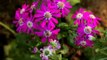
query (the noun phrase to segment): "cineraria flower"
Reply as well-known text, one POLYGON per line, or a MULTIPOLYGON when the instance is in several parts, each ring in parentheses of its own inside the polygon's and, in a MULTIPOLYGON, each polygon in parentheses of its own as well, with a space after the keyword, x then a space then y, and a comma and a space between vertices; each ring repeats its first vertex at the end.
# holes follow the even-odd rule
POLYGON ((34 22, 34 18, 31 14, 28 18, 27 16, 26 19, 24 26, 23 24, 23 28, 22 32, 29 33, 34 33, 34 31, 33 31, 36 27, 34 26, 36 26, 34 22))
MULTIPOLYGON (((75 14, 73 14, 72 18, 77 20, 74 21, 74 25, 75 24, 81 25, 79 24, 84 23, 86 15, 84 15, 85 10, 83 8, 79 8, 81 9, 77 10, 75 14)), ((86 20, 86 22, 87 22, 87 21, 86 20)))
POLYGON ((60 17, 59 11, 54 9, 51 5, 51 4, 48 3, 48 6, 47 6, 43 4, 41 5, 40 9, 37 10, 35 16, 34 16, 36 19, 35 23, 36 22, 42 21, 41 26, 43 27, 47 24, 49 24, 54 27, 56 26, 53 24, 58 24, 58 22, 56 18, 56 17, 60 17))
POLYGON ((94 30, 94 26, 92 24, 88 25, 82 24, 78 26, 77 33, 79 35, 85 34, 90 35, 88 34, 94 35, 92 34, 96 34, 100 33, 96 30, 94 30))
POLYGON ((39 49, 43 52, 40 54, 40 56, 42 59, 43 60, 49 60, 49 57, 52 56, 53 52, 53 48, 52 50, 51 46, 47 46, 45 47, 42 49, 43 48, 39 49))
MULTIPOLYGON (((60 10, 62 17, 63 17, 67 16, 70 11, 69 9, 72 8, 72 7, 68 1, 64 0, 55 0, 55 5, 56 3, 55 7, 59 10, 60 10)), ((54 5, 54 4, 53 3, 53 5, 54 5)))
POLYGON ((61 48, 59 41, 51 39, 50 38, 50 43, 53 49, 56 50, 61 48))
POLYGON ((84 47, 92 47, 93 45, 93 41, 87 39, 87 38, 82 37, 78 36, 80 37, 76 37, 75 44, 76 42, 76 45, 84 47))
POLYGON ((20 20, 13 21, 14 24, 15 22, 17 29, 16 31, 19 32, 29 33, 33 33, 33 29, 35 29, 35 26, 37 25, 35 25, 33 16, 24 16, 26 17, 18 18, 20 20))
POLYGON ((37 29, 39 30, 34 33, 40 37, 42 37, 41 41, 42 39, 42 42, 46 42, 46 40, 53 39, 55 39, 60 30, 61 29, 57 29, 53 30, 55 29, 50 27, 51 26, 46 27, 42 27, 38 26, 37 29))
POLYGON ((84 15, 88 16, 84 18, 89 22, 86 23, 90 24, 90 23, 94 25, 95 26, 97 26, 99 23, 100 18, 99 18, 95 16, 94 16, 92 12, 85 12, 84 15))

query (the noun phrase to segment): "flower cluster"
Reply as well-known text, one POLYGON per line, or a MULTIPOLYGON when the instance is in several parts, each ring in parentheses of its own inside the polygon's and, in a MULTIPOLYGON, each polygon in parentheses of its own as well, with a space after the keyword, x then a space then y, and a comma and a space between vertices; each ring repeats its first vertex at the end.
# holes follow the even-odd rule
MULTIPOLYGON (((69 9, 72 8, 72 7, 68 1, 64 0, 41 0, 43 1, 38 0, 34 2, 31 5, 25 4, 22 5, 22 7, 16 10, 15 18, 16 19, 12 22, 16 25, 17 29, 16 31, 20 33, 24 33, 36 35, 36 36, 40 37, 41 41, 42 43, 43 41, 43 43, 47 41, 49 42, 49 46, 43 47, 45 48, 39 49, 43 52, 40 55, 41 58, 42 56, 42 60, 48 60, 48 57, 52 55, 53 51, 55 51, 61 48, 60 44, 57 39, 57 36, 60 31, 60 29, 55 26, 59 23, 57 19, 58 18, 59 18, 67 16, 70 11, 69 9), (39 4, 39 2, 43 3, 39 5, 41 6, 38 6, 39 4)), ((36 53, 38 49, 36 48, 38 47, 34 47, 32 53, 36 53)))
POLYGON ((77 20, 73 21, 75 22, 73 23, 78 25, 77 32, 78 35, 75 40, 76 45, 83 46, 81 47, 86 47, 87 46, 92 47, 94 42, 93 41, 95 35, 99 33, 96 29, 95 31, 95 28, 99 23, 100 18, 99 18, 95 16, 94 16, 92 12, 89 12, 82 8, 81 8, 77 11, 76 12, 72 17, 72 18, 77 20))
POLYGON ((20 7, 16 12, 15 16, 15 20, 12 22, 16 25, 17 29, 16 31, 18 32, 30 34, 34 34, 40 37, 42 42, 46 42, 46 40, 52 39, 56 39, 57 34, 59 33, 60 29, 56 29, 56 24, 58 24, 58 22, 57 18, 64 17, 67 15, 69 15, 67 14, 71 11, 68 9, 72 8, 72 7, 69 2, 68 2, 65 0, 53 0, 55 1, 51 0, 53 1, 49 0, 42 0, 42 3, 39 8, 37 8, 38 6, 39 0, 36 1, 31 4, 32 5, 23 4, 21 9, 20 7))

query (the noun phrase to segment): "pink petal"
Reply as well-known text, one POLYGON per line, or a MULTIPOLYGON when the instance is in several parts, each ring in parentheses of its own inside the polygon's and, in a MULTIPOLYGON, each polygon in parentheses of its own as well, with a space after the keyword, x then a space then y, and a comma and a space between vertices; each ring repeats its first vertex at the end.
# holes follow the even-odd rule
POLYGON ((52 21, 56 24, 58 24, 58 20, 57 20, 54 18, 52 18, 52 21))
POLYGON ((52 33, 56 35, 59 33, 60 29, 55 29, 57 30, 53 30, 52 33))

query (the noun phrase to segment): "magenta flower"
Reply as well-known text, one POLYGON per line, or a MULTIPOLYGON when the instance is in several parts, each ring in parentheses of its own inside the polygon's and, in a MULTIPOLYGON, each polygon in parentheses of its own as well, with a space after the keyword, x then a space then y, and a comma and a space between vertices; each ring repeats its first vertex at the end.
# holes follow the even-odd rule
POLYGON ((87 15, 84 15, 85 11, 83 8, 79 8, 81 9, 77 10, 75 14, 73 14, 72 18, 77 20, 74 21, 74 25, 75 24, 81 25, 79 24, 84 23, 84 21, 88 22, 87 21, 86 19, 85 21, 85 17, 87 17, 87 15))
POLYGON ((79 36, 77 37, 76 38, 75 43, 77 46, 88 47, 92 47, 94 43, 93 41, 89 40, 86 38, 79 36))
POLYGON ((99 23, 100 18, 99 18, 95 16, 94 16, 92 12, 86 12, 83 14, 87 16, 85 17, 84 18, 88 21, 87 24, 91 24, 90 23, 94 25, 95 26, 97 26, 99 23))
POLYGON ((78 26, 77 33, 79 35, 83 35, 81 34, 85 35, 83 34, 88 35, 89 35, 92 34, 90 35, 99 34, 99 32, 98 31, 93 28, 95 28, 91 23, 90 25, 88 24, 89 25, 82 24, 78 26))
POLYGON ((36 29, 36 24, 34 22, 34 18, 31 14, 30 16, 25 18, 26 20, 25 21, 25 25, 24 23, 22 32, 26 33, 30 33, 33 34, 34 32, 35 27, 36 29))
POLYGON ((70 11, 69 9, 72 8, 72 7, 68 1, 64 0, 57 0, 53 1, 56 2, 52 4, 56 6, 54 7, 59 10, 60 10, 60 12, 62 16, 63 17, 67 16, 70 11))
POLYGON ((48 4, 48 6, 47 6, 43 4, 42 4, 40 8, 40 9, 37 10, 35 16, 34 17, 36 18, 36 22, 38 22, 42 21, 41 26, 43 27, 47 24, 49 24, 54 27, 56 26, 54 25, 59 23, 58 22, 56 18, 56 17, 60 17, 59 11, 54 9, 51 5, 52 4, 48 4))
POLYGON ((50 27, 51 26, 45 27, 40 27, 40 26, 36 28, 39 30, 34 33, 43 39, 41 39, 42 42, 46 42, 46 40, 53 39, 55 39, 60 30, 61 29, 57 29, 53 30, 55 29, 50 27))
POLYGON ((22 14, 21 15, 19 10, 17 10, 15 16, 15 20, 12 22, 16 25, 17 29, 17 32, 21 32, 23 28, 23 25, 26 23, 24 22, 26 17, 28 17, 28 13, 27 12, 22 14))
POLYGON ((15 21, 12 22, 15 23, 17 28, 17 30, 15 31, 20 32, 29 33, 33 33, 33 29, 35 29, 35 26, 37 25, 35 25, 33 16, 28 16, 27 12, 26 14, 21 16, 16 12, 16 17, 17 17, 15 21))

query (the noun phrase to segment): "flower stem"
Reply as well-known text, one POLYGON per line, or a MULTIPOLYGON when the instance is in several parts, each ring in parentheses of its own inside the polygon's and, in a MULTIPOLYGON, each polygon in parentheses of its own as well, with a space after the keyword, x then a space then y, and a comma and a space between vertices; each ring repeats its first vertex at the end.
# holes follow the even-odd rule
POLYGON ((4 28, 8 30, 14 35, 16 35, 16 32, 10 28, 10 27, 5 24, 1 22, 0 21, 0 25, 4 27, 4 28))

